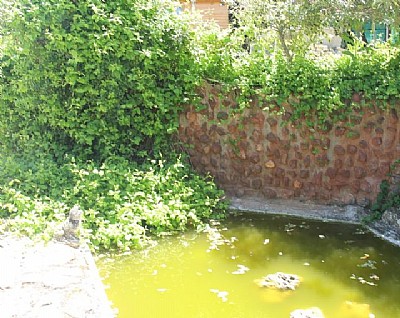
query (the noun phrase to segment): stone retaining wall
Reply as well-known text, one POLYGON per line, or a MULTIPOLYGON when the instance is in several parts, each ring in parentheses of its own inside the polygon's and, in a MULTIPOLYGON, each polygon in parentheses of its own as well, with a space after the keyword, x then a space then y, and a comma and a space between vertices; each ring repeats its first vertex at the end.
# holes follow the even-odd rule
MULTIPOLYGON (((192 163, 199 172, 213 175, 218 185, 231 195, 238 196, 260 196, 268 198, 298 198, 323 203, 366 204, 376 198, 381 181, 387 177, 391 164, 400 157, 400 104, 385 111, 380 110, 376 107, 363 107, 352 114, 347 122, 336 123, 326 131, 316 131, 306 128, 297 128, 291 125, 282 125, 283 117, 292 115, 288 112, 282 116, 272 115, 258 107, 251 107, 241 115, 230 116, 229 109, 236 106, 233 96, 221 96, 219 86, 207 85, 202 90, 202 99, 205 109, 199 112, 190 106, 181 114, 179 136, 188 147, 192 163)), ((355 95, 354 102, 358 101, 355 95)))

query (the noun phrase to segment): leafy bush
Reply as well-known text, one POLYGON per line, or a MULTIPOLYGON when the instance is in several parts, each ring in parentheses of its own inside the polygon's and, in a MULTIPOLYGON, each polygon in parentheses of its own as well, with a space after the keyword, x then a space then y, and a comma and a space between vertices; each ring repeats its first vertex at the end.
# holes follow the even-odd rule
POLYGON ((14 174, 16 165, 20 166, 19 180, 13 179, 0 187, 0 216, 8 219, 2 227, 11 230, 16 230, 30 235, 41 234, 48 240, 64 220, 70 208, 77 203, 84 212, 83 222, 84 234, 93 249, 126 249, 143 246, 153 236, 185 229, 189 227, 195 228, 210 218, 221 218, 227 205, 222 200, 223 192, 217 189, 211 178, 198 176, 180 159, 166 161, 162 159, 138 165, 120 157, 114 157, 99 165, 92 162, 79 163, 72 160, 56 169, 49 159, 49 170, 33 169, 17 158, 12 161, 3 161, 3 170, 0 176, 2 180, 10 179, 5 175, 14 174), (52 184, 56 183, 58 192, 51 191, 51 185, 47 189, 40 186, 40 180, 46 180, 52 184))
MULTIPOLYGON (((340 120, 345 120, 354 109, 363 105, 372 105, 376 104, 383 108, 390 107, 400 99, 400 71, 398 66, 400 59, 400 49, 387 44, 372 46, 361 45, 357 42, 341 55, 333 55, 328 53, 318 59, 312 54, 306 56, 294 55, 290 63, 279 53, 271 54, 267 50, 258 48, 249 53, 245 53, 240 48, 244 40, 228 34, 225 39, 221 34, 210 50, 198 55, 199 69, 205 79, 209 79, 213 83, 220 83, 226 90, 235 91, 241 109, 248 108, 256 95, 260 107, 276 111, 281 114, 288 110, 291 114, 290 120, 297 124, 306 124, 314 128, 324 128, 327 122, 331 123, 340 120), (353 102, 352 97, 356 92, 361 98, 360 104, 353 102), (225 45, 227 52, 221 54, 225 45), (372 99, 375 103, 365 103, 372 99), (214 51, 217 56, 213 57, 214 51)), ((203 40, 207 43, 211 38, 208 34, 203 40)))
POLYGON ((195 79, 191 71, 193 63, 190 50, 190 31, 182 17, 176 14, 174 5, 167 1, 126 0, 120 1, 78 1, 60 0, 31 1, 21 0, 16 2, 4 31, 5 39, 1 60, 2 78, 0 108, 0 131, 11 146, 20 151, 28 147, 54 153, 59 158, 66 152, 73 152, 81 157, 102 159, 114 154, 127 156, 136 159, 161 148, 178 128, 178 114, 182 105, 190 97, 195 79))
POLYGON ((371 212, 365 221, 369 222, 370 221, 376 220, 381 218, 384 212, 392 208, 400 209, 400 181, 398 180, 399 176, 397 173, 396 177, 393 172, 397 169, 399 172, 400 162, 400 158, 393 163, 391 167, 391 171, 388 176, 393 177, 393 180, 398 179, 392 183, 387 180, 383 180, 380 185, 380 191, 375 202, 371 205, 371 212))

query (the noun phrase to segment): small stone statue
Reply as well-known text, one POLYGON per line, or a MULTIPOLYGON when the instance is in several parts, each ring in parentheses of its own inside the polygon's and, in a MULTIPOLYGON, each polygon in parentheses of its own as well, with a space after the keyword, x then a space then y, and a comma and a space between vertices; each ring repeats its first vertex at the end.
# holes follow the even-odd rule
POLYGON ((67 241, 70 245, 75 247, 79 246, 79 230, 80 222, 82 214, 82 211, 78 205, 76 205, 70 210, 68 219, 64 222, 63 229, 63 234, 62 236, 63 240, 67 241))

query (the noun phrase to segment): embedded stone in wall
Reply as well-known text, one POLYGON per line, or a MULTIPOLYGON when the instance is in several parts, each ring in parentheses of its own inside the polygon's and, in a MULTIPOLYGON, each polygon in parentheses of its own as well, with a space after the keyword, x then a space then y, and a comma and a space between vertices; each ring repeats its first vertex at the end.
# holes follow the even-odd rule
POLYGON ((310 174, 308 170, 301 170, 300 173, 300 178, 305 179, 309 178, 310 174))
POLYGON ((340 156, 344 155, 346 151, 345 151, 344 147, 340 146, 341 145, 337 145, 335 146, 334 147, 334 152, 335 154, 340 156))
POLYGON ((257 153, 253 153, 249 155, 248 158, 250 162, 255 163, 255 164, 260 162, 260 155, 257 153))
POLYGON ((363 192, 370 193, 372 191, 372 187, 370 183, 368 181, 364 180, 363 179, 360 183, 360 190, 365 191, 363 192))
POLYGON ((325 173, 326 175, 327 176, 332 179, 336 177, 337 171, 337 169, 330 167, 328 167, 325 173))
POLYGON ((363 151, 359 151, 358 156, 358 161, 361 162, 367 162, 367 154, 363 151))
POLYGON ((359 143, 360 148, 365 149, 369 148, 368 147, 368 142, 365 140, 361 140, 359 143))
POLYGON ((376 137, 372 139, 372 145, 376 147, 378 147, 382 145, 382 138, 380 137, 376 137))
POLYGON ((277 192, 270 188, 264 188, 262 191, 264 196, 267 198, 272 199, 277 198, 277 192))
POLYGON ((396 142, 396 138, 398 135, 398 131, 397 129, 392 127, 388 127, 384 138, 384 147, 387 148, 391 148, 394 144, 395 140, 396 142))
POLYGON ((355 167, 354 170, 354 176, 358 179, 364 178, 367 174, 366 175, 366 170, 362 167, 355 167))
POLYGON ((358 150, 357 146, 350 144, 351 145, 347 145, 347 153, 353 155, 357 153, 357 148, 358 150))
POLYGON ((345 127, 341 127, 339 126, 335 128, 335 135, 336 137, 343 136, 345 134, 346 130, 346 128, 345 127))
POLYGON ((254 189, 260 189, 262 186, 262 180, 260 179, 254 179, 251 184, 251 187, 254 189))
POLYGON ((273 117, 269 117, 268 116, 267 121, 270 126, 270 127, 274 127, 277 126, 278 121, 274 118, 273 117))
POLYGON ((267 168, 271 168, 269 169, 274 168, 276 167, 274 166, 276 166, 274 161, 273 160, 269 160, 265 163, 265 167, 267 168))
POLYGON ((343 166, 343 160, 339 159, 335 159, 337 160, 334 160, 334 168, 337 169, 341 169, 343 166))
POLYGON ((303 161, 305 168, 309 168, 311 163, 311 159, 309 155, 307 155, 303 161))
POLYGON ((278 137, 273 133, 271 132, 267 134, 266 138, 269 142, 274 143, 278 143, 279 141, 279 137, 278 137))
POLYGON ((302 184, 303 186, 302 182, 301 182, 297 180, 295 180, 293 184, 294 188, 298 189, 302 188, 302 184))
POLYGON ((228 113, 226 112, 221 111, 217 113, 217 119, 220 120, 227 120, 229 117, 228 113))

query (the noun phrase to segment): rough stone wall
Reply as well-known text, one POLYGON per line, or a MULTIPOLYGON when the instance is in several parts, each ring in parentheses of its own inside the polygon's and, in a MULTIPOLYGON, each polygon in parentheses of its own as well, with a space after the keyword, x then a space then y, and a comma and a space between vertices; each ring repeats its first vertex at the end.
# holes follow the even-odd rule
POLYGON ((292 115, 288 112, 282 116, 272 115, 258 107, 251 107, 241 115, 229 116, 229 109, 236 106, 233 96, 221 96, 218 86, 209 85, 202 88, 202 102, 206 109, 196 112, 193 107, 189 107, 181 114, 179 135, 181 140, 187 145, 192 163, 199 172, 213 175, 217 184, 229 194, 235 196, 261 196, 267 198, 296 198, 323 203, 366 204, 376 199, 381 181, 386 178, 392 163, 400 157, 400 107, 398 103, 394 108, 383 111, 375 107, 364 107, 356 111, 349 117, 349 121, 336 123, 326 131, 316 131, 305 128, 297 128, 292 125, 281 125, 283 117, 292 115))

